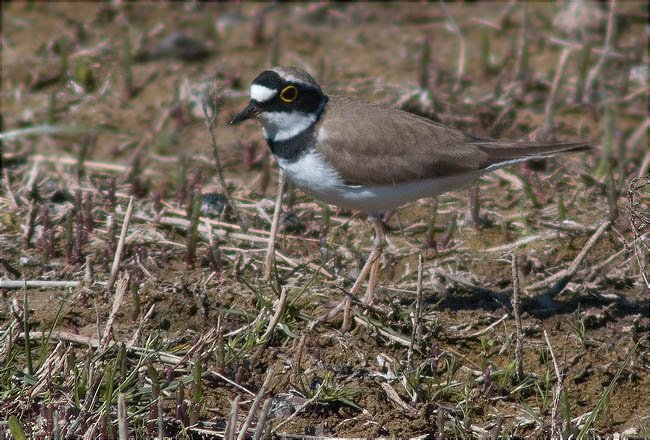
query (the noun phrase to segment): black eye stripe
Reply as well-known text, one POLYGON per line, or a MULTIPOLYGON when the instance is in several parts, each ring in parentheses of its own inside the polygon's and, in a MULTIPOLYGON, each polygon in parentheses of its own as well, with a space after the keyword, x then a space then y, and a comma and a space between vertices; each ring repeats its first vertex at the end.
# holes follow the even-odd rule
POLYGON ((259 107, 266 112, 279 112, 296 111, 304 113, 310 113, 318 111, 322 106, 323 101, 327 100, 327 96, 310 89, 299 90, 297 98, 293 102, 289 103, 283 102, 276 94, 276 97, 270 101, 263 103, 258 103, 259 107))
POLYGON ((252 83, 276 91, 275 96, 268 101, 262 102, 254 101, 262 111, 269 112, 277 112, 296 111, 306 113, 310 113, 318 111, 322 106, 323 101, 327 99, 320 88, 315 82, 313 86, 300 81, 287 81, 281 77, 278 73, 272 70, 267 70, 258 75, 252 83))
POLYGON ((320 94, 323 93, 317 85, 312 86, 301 82, 286 81, 275 72, 271 70, 268 70, 263 72, 255 78, 252 84, 256 84, 270 89, 278 91, 278 95, 284 89, 289 86, 292 86, 296 88, 299 96, 310 91, 314 91, 320 94))

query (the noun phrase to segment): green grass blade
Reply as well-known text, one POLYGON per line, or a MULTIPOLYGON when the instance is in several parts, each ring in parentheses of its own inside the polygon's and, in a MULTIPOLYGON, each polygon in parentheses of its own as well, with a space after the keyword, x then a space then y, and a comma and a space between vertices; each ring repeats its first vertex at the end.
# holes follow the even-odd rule
POLYGON ((25 440, 26 436, 19 421, 15 415, 10 415, 8 421, 9 429, 12 435, 15 440, 25 440))

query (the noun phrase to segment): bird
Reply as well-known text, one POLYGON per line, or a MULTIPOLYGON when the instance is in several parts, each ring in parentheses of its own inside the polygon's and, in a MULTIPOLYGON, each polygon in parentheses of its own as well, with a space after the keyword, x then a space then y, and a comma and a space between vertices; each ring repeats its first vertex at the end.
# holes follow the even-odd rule
POLYGON ((417 199, 434 196, 466 186, 482 175, 494 170, 524 161, 589 150, 592 146, 586 142, 536 143, 478 137, 406 111, 346 96, 328 96, 309 73, 297 67, 273 67, 260 73, 251 83, 249 104, 230 121, 235 124, 253 118, 261 123, 263 135, 280 168, 297 187, 312 197, 330 204, 368 214, 375 231, 372 250, 347 297, 327 315, 332 317, 341 310, 345 310, 344 322, 349 318, 350 296, 356 296, 367 276, 368 284, 362 302, 368 304, 373 300, 380 256, 385 242, 385 231, 379 215, 417 199))

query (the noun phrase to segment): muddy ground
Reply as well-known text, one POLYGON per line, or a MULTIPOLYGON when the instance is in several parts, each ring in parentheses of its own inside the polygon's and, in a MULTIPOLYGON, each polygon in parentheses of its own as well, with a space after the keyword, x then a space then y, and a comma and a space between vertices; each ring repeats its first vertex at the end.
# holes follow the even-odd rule
MULTIPOLYGON (((632 179, 647 172, 647 5, 630 2, 616 5, 612 17, 607 4, 564 10, 553 4, 507 5, 286 4, 128 4, 52 3, 3 5, 2 138, 2 194, 0 198, 0 280, 80 281, 73 288, 3 289, 1 412, 15 416, 24 431, 35 436, 117 436, 119 393, 125 394, 129 435, 149 438, 161 429, 169 437, 226 438, 242 426, 254 398, 271 371, 262 399, 272 402, 263 435, 306 437, 550 438, 564 436, 647 438, 650 434, 650 346, 648 342, 647 227, 635 214, 647 215, 650 187, 632 179), (313 321, 345 296, 370 250, 372 228, 363 216, 323 205, 291 187, 285 196, 272 281, 263 281, 264 258, 275 198, 277 170, 255 123, 232 127, 227 122, 247 102, 248 84, 260 71, 272 65, 297 65, 311 72, 327 93, 351 95, 420 113, 479 136, 547 140, 591 139, 598 148, 591 152, 540 163, 517 165, 485 177, 476 187, 413 203, 386 217, 388 245, 382 260, 376 299, 370 307, 356 305, 351 331, 340 332, 341 316, 317 325, 313 321), (200 231, 195 257, 191 254, 189 216, 192 194, 218 192, 211 143, 199 103, 215 86, 218 106, 214 127, 225 178, 250 228, 242 232, 232 211, 218 218, 202 215, 201 225, 212 220, 211 234, 200 231), (126 238, 119 274, 129 277, 108 338, 101 338, 116 300, 105 288, 130 195, 134 197, 134 213, 126 238), (514 244, 521 297, 523 376, 517 373, 516 328, 512 304, 514 244), (29 368, 24 328, 52 332, 45 341, 32 340, 35 365, 29 368), (179 32, 196 40, 178 50, 160 43, 179 32), (75 372, 90 368, 101 376, 81 389, 75 372), (275 328, 266 333, 284 290, 287 297, 275 328), (235 430, 227 430, 233 399, 240 398, 235 430), (186 357, 175 363, 166 362, 161 353, 186 357), (558 79, 562 50, 570 50, 558 79), (93 382, 101 392, 90 400, 93 382), (84 287, 91 265, 94 279, 84 287)), ((250 435, 263 414, 261 407, 253 412, 250 435)))

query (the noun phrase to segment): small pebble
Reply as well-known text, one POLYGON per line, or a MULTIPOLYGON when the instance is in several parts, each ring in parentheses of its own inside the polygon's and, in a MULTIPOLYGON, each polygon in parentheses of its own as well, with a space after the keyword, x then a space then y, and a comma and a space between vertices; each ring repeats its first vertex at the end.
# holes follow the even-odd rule
POLYGON ((207 193, 202 195, 201 210, 201 214, 205 216, 212 217, 218 217, 222 215, 228 204, 228 200, 223 194, 215 193, 207 193))
POLYGON ((52 195, 50 199, 51 202, 54 203, 59 204, 63 203, 68 202, 74 203, 74 198, 70 192, 64 189, 57 189, 52 195))
POLYGON ((283 231, 295 233, 302 231, 302 225, 300 219, 296 214, 292 212, 287 212, 284 216, 281 223, 281 228, 283 231))

